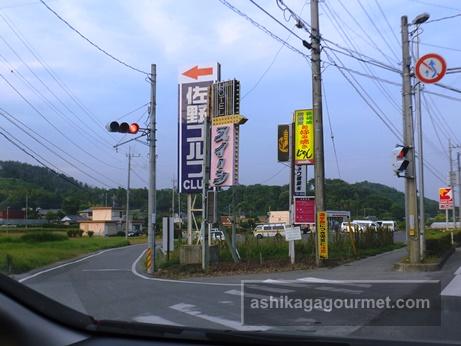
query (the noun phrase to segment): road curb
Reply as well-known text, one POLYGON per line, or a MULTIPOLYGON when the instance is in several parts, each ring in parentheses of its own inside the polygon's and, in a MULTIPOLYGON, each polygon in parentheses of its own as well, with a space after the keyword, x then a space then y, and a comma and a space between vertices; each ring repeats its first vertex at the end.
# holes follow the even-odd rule
POLYGON ((398 262, 394 264, 394 270, 401 272, 424 272, 437 271, 441 269, 445 263, 455 251, 457 249, 453 247, 449 250, 440 258, 438 262, 434 263, 420 263, 414 264, 408 263, 398 262))

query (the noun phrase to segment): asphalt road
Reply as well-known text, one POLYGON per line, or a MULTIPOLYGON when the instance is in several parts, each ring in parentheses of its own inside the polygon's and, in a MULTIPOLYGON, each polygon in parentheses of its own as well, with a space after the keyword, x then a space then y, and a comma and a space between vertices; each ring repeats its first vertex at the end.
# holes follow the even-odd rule
MULTIPOLYGON (((101 319, 123 320, 162 324, 251 331, 260 330, 299 332, 320 335, 352 335, 402 339, 406 338, 448 340, 461 340, 461 332, 461 251, 457 251, 449 260, 440 272, 400 273, 392 270, 392 264, 405 255, 406 248, 372 257, 331 269, 323 268, 310 271, 297 271, 278 273, 270 273, 184 280, 162 280, 149 277, 143 271, 142 260, 138 261, 146 245, 134 245, 129 247, 107 250, 92 256, 17 278, 23 283, 52 298, 75 309, 101 319), (379 311, 349 311, 345 314, 327 314, 323 311, 315 310, 306 315, 292 316, 288 312, 280 314, 269 313, 257 325, 241 325, 241 280, 265 280, 269 279, 276 284, 275 288, 262 284, 253 285, 253 297, 267 297, 271 295, 294 292, 308 287, 310 292, 317 292, 319 297, 364 297, 386 295, 379 283, 332 283, 327 280, 440 280, 443 288, 441 326, 426 327, 365 326, 378 323, 386 317, 379 311), (276 326, 282 319, 298 325, 289 327, 276 326)), ((401 286, 390 286, 385 287, 393 292, 401 286)))

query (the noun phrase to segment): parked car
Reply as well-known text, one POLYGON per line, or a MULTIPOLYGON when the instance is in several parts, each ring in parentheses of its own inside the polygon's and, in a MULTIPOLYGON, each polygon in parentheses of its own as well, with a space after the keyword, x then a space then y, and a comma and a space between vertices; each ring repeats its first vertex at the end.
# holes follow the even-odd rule
POLYGON ((132 230, 128 231, 128 237, 134 237, 142 235, 140 234, 142 233, 138 230, 132 230))
POLYGON ((223 231, 216 228, 212 228, 210 232, 210 237, 212 241, 223 241, 225 240, 225 236, 223 231))
POLYGON ((398 231, 398 229, 397 225, 395 221, 387 220, 383 220, 381 221, 376 221, 376 222, 379 227, 386 228, 391 231, 394 232, 394 231, 398 231))
POLYGON ((264 224, 262 225, 257 225, 253 232, 253 234, 256 238, 261 239, 265 237, 280 237, 280 238, 285 236, 285 232, 286 226, 285 224, 264 224))

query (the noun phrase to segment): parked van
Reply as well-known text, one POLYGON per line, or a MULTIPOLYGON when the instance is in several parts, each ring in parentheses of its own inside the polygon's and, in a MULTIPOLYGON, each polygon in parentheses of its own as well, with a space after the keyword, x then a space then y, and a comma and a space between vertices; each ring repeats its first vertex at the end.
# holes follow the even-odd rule
POLYGON ((350 232, 360 231, 364 230, 364 227, 358 224, 353 221, 349 222, 342 222, 340 228, 342 232, 350 232))
POLYGON ((261 239, 264 237, 284 237, 285 235, 286 224, 263 224, 261 225, 257 225, 253 232, 253 234, 256 238, 261 239))
POLYGON ((375 222, 377 223, 379 227, 385 228, 393 232, 396 231, 398 231, 397 225, 396 225, 395 221, 388 220, 390 221, 379 221, 375 222))

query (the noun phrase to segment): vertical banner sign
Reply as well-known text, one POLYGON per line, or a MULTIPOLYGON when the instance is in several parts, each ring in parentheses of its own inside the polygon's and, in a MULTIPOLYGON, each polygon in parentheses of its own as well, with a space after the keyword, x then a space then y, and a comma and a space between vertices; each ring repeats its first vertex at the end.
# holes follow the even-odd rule
POLYGON ((179 133, 178 140, 178 183, 180 193, 202 193, 204 150, 204 120, 207 115, 208 88, 215 80, 219 80, 220 76, 220 64, 213 64, 211 65, 197 66, 187 69, 183 69, 179 79, 179 124, 178 129, 179 133))
POLYGON ((318 228, 318 241, 319 257, 322 259, 328 259, 328 232, 327 213, 325 212, 318 212, 317 217, 318 225, 317 230, 318 228))
POLYGON ((226 187, 238 184, 239 158, 239 125, 245 122, 247 119, 238 114, 240 110, 240 81, 234 80, 219 82, 212 85, 211 102, 212 123, 211 132, 211 152, 210 175, 210 186, 217 187, 226 187))
POLYGON ((294 224, 315 224, 315 201, 314 197, 308 196, 310 197, 294 197, 294 224))
POLYGON ((278 152, 277 156, 278 158, 278 162, 288 162, 289 160, 289 125, 278 125, 278 129, 277 144, 278 152))
POLYGON ((212 126, 211 133, 211 162, 210 169, 211 167, 210 180, 211 186, 221 187, 224 186, 231 186, 237 183, 237 177, 235 174, 237 166, 236 163, 236 141, 236 126, 233 124, 225 124, 219 125, 212 126))
POLYGON ((297 196, 306 196, 307 192, 307 165, 295 165, 294 170, 294 195, 297 196))
POLYGON ((452 209, 453 207, 453 191, 451 187, 446 187, 442 188, 439 188, 439 209, 441 210, 452 209))
POLYGON ((295 135, 295 148, 294 152, 295 156, 294 158, 295 164, 302 165, 314 165, 314 123, 313 110, 309 109, 305 110, 296 110, 294 113, 295 135))

